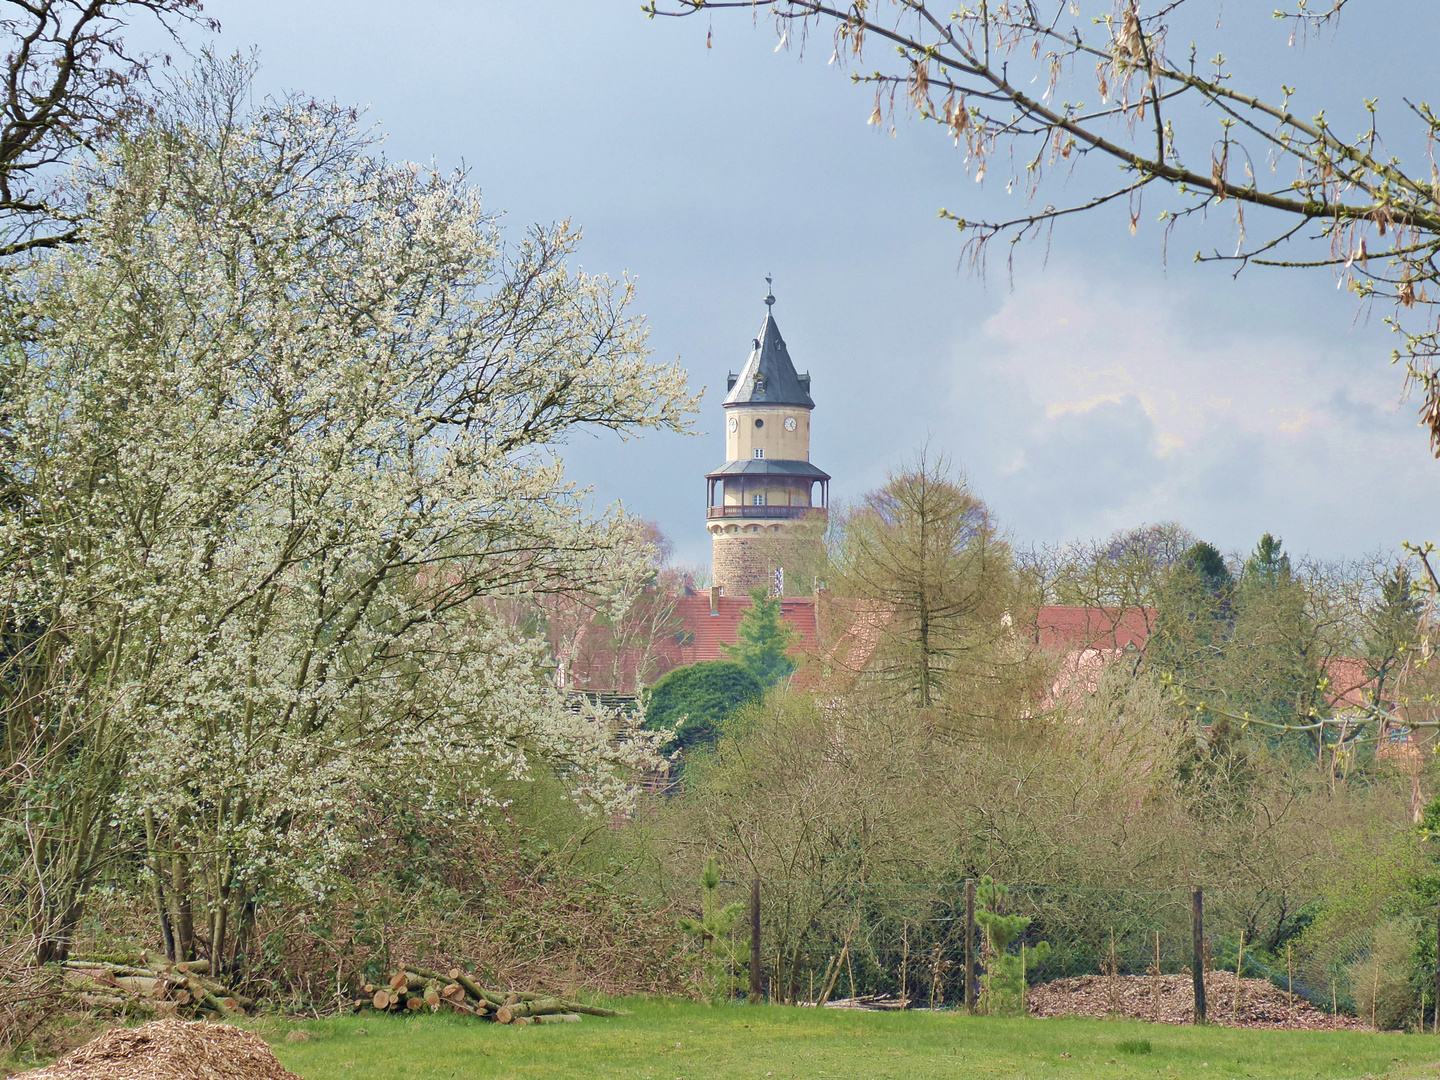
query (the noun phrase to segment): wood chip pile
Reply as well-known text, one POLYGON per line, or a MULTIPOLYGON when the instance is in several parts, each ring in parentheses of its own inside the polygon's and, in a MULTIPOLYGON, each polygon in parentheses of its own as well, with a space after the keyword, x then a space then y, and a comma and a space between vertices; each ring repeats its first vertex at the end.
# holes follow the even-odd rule
MULTIPOLYGON (((1168 1024, 1190 1024, 1193 1018, 1194 997, 1192 975, 1187 974, 1146 976, 1080 976, 1060 979, 1031 988, 1025 996, 1029 1013, 1041 1017, 1077 1016, 1100 1017, 1115 1015, 1168 1024)), ((1354 1017, 1328 1013, 1264 979, 1238 979, 1233 972, 1213 971, 1205 975, 1208 1023, 1241 1028, 1279 1028, 1309 1030, 1348 1030, 1368 1027, 1354 1017)))
POLYGON ((628 1015, 622 1012, 588 1005, 546 993, 518 992, 482 987, 461 969, 453 968, 444 974, 418 967, 407 966, 390 978, 388 986, 364 985, 363 990, 367 996, 356 1002, 358 1008, 389 1012, 450 1011, 466 1013, 504 1024, 526 1025, 577 1022, 585 1015, 608 1017, 628 1015))
POLYGON ((261 1038, 227 1024, 189 1021, 170 1018, 151 1022, 134 1029, 118 1028, 106 1032, 42 1069, 23 1073, 12 1080, 221 1080, 301 1080, 282 1067, 261 1038))
POLYGON ((63 968, 67 989, 80 1006, 98 1013, 134 1017, 159 1017, 172 1016, 220 1018, 243 1015, 254 1007, 255 1002, 209 976, 209 963, 204 960, 176 964, 126 965, 97 960, 76 959, 64 962, 63 968))

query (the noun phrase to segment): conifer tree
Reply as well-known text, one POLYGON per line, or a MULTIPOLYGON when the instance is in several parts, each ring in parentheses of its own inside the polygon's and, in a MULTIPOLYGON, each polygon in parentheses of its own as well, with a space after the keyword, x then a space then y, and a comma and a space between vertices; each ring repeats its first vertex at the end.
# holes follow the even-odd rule
POLYGON ((645 691, 645 728, 656 731, 675 731, 669 748, 687 751, 693 748, 711 745, 719 738, 724 721, 740 707, 763 696, 763 685, 748 668, 734 661, 719 660, 702 662, 678 668, 668 673, 645 691))
POLYGON ((1217 659, 1223 655, 1234 598, 1235 582, 1218 550, 1207 542, 1197 541, 1169 572, 1159 590, 1155 632, 1146 646, 1146 666, 1172 681, 1185 693, 1207 699, 1215 687, 1217 659))
POLYGON ((1416 643, 1423 603, 1406 567, 1402 565, 1393 569, 1381 579, 1379 601, 1367 612, 1364 644, 1368 670, 1375 680, 1371 695, 1378 706, 1385 701, 1394 681, 1416 643))
POLYGON ((749 987, 748 971, 729 936, 744 910, 743 903, 735 902, 721 907, 719 899, 719 886, 722 881, 722 872, 713 856, 708 858, 701 877, 702 895, 702 918, 698 921, 683 918, 679 920, 680 928, 695 938, 700 955, 706 994, 712 1004, 718 1004, 731 999, 736 991, 747 991, 749 987))
POLYGON ((1261 537, 1242 573, 1223 678, 1229 692, 1232 709, 1276 724, 1306 725, 1326 704, 1320 688, 1320 671, 1314 622, 1303 583, 1296 578, 1280 540, 1267 532, 1261 537))
POLYGON ((766 690, 793 673, 799 665, 787 654, 799 634, 782 621, 782 600, 778 597, 769 597, 762 587, 751 592, 753 604, 744 615, 737 630, 737 644, 723 646, 726 655, 751 673, 766 690))
POLYGON ((847 523, 839 579, 840 590, 865 604, 858 610, 886 613, 874 620, 878 644, 867 660, 867 673, 884 696, 911 702, 922 708, 945 707, 975 716, 1011 707, 1018 696, 1008 684, 1017 668, 1007 650, 1016 596, 1012 556, 984 502, 974 494, 945 458, 929 459, 922 453, 913 464, 891 475, 884 487, 868 495, 847 523))

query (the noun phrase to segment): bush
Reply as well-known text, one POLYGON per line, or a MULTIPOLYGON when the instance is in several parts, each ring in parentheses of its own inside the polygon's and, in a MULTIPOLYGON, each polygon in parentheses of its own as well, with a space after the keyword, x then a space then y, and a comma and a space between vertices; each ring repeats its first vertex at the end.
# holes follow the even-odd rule
POLYGON ((1415 992, 1415 934, 1406 921, 1392 919, 1378 924, 1369 956, 1366 960, 1350 966, 1349 972, 1352 982, 1357 1014, 1361 1020, 1372 1020, 1377 1030, 1391 1030, 1403 1028, 1416 1016, 1418 1004, 1415 992))
POLYGON ((727 718, 744 704, 761 698, 764 690, 756 677, 740 664, 730 661, 707 661, 675 669, 664 676, 645 692, 647 729, 657 731, 675 728, 675 735, 669 748, 683 750, 713 745, 719 737, 721 727, 727 718))

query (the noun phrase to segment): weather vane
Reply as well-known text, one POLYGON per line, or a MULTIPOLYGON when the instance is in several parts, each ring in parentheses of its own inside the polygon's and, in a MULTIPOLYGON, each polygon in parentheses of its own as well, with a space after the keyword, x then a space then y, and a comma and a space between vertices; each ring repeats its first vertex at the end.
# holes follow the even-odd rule
POLYGON ((772 288, 773 280, 771 274, 766 274, 767 288, 767 296, 763 299, 768 308, 772 308, 775 301, 772 288))

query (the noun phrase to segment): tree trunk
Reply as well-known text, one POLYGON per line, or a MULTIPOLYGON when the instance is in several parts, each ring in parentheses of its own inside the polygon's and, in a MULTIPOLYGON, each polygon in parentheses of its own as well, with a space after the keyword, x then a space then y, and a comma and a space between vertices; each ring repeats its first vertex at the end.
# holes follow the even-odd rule
POLYGON ((233 949, 229 968, 232 974, 242 974, 245 970, 248 949, 255 925, 257 904, 255 900, 249 898, 240 907, 236 932, 233 936, 233 949))
POLYGON ((156 854, 157 844, 157 832, 153 811, 147 807, 144 815, 145 821, 147 848, 146 866, 151 880, 157 915, 159 919, 162 936, 162 941, 166 959, 173 963, 179 959, 176 952, 176 942, 163 880, 156 854))
POLYGON ((177 961, 186 962, 196 959, 194 924, 190 898, 188 867, 185 855, 177 853, 171 857, 172 892, 174 908, 173 924, 176 939, 177 961))

